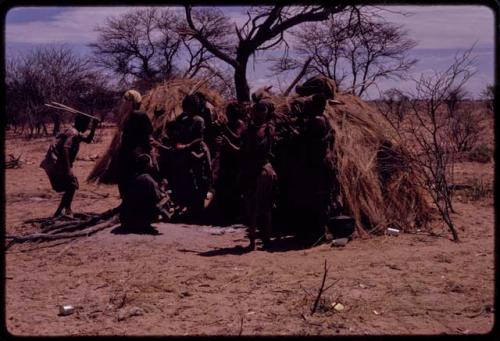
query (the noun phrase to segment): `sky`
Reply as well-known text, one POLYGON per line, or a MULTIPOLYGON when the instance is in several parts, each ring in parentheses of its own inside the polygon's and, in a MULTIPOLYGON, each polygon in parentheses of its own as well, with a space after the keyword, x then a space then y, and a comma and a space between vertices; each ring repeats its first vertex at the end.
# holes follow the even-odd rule
MULTIPOLYGON (((475 5, 471 6, 450 5, 444 6, 382 6, 385 11, 381 13, 387 21, 400 25, 408 31, 409 37, 417 41, 417 46, 410 51, 410 56, 419 60, 411 74, 416 76, 423 72, 441 71, 451 64, 456 54, 474 46, 473 55, 475 61, 476 73, 467 85, 467 90, 474 96, 478 96, 487 84, 492 84, 494 80, 494 14, 488 7, 475 5), (404 17, 400 12, 408 13, 404 17)), ((129 11, 132 7, 15 7, 7 13, 5 24, 5 49, 7 56, 22 54, 38 46, 49 44, 63 44, 82 54, 91 53, 88 44, 96 40, 97 34, 94 29, 98 25, 102 25, 107 17, 116 16, 129 11)), ((261 86, 272 84, 275 88, 284 87, 295 75, 280 78, 272 77, 267 64, 257 56, 255 63, 250 62, 247 72, 250 85, 253 90, 261 86)), ((368 98, 377 98, 380 91, 393 87, 407 90, 411 89, 411 82, 405 81, 384 80, 379 82, 378 89, 374 88, 367 94, 368 98)), ((244 8, 236 6, 224 7, 224 11, 235 23, 240 24, 245 20, 244 8)))

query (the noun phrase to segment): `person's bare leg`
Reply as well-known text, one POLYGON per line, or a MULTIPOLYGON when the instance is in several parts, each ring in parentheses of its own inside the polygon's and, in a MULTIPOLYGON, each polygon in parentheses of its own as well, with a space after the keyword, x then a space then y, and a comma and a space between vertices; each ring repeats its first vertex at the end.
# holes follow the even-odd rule
POLYGON ((65 215, 72 218, 73 217, 73 213, 71 207, 72 201, 76 190, 73 188, 67 191, 66 191, 63 197, 62 201, 64 201, 65 215))
POLYGON ((263 248, 267 250, 270 246, 270 239, 272 227, 272 217, 271 208, 269 208, 268 212, 265 212, 263 217, 262 232, 262 238, 263 248))
POLYGON ((251 250, 255 250, 256 230, 257 220, 257 216, 255 210, 256 207, 255 202, 255 197, 252 192, 252 194, 247 197, 248 202, 247 205, 248 229, 248 235, 250 243, 249 244, 247 248, 251 250))
MULTIPOLYGON (((248 232, 249 242, 248 248, 251 250, 255 250, 256 232, 257 222, 257 218, 255 210, 250 211, 250 220, 248 228, 248 232)), ((253 205, 252 205, 252 206, 256 207, 253 205)))
POLYGON ((269 166, 266 165, 260 175, 257 181, 256 192, 256 216, 262 218, 261 233, 264 250, 265 249, 269 248, 272 229, 272 214, 273 198, 272 200, 273 192, 273 183, 276 176, 273 169, 269 166))
POLYGON ((65 192, 57 209, 53 216, 53 218, 55 218, 59 217, 62 213, 62 211, 65 206, 65 200, 66 192, 65 192))

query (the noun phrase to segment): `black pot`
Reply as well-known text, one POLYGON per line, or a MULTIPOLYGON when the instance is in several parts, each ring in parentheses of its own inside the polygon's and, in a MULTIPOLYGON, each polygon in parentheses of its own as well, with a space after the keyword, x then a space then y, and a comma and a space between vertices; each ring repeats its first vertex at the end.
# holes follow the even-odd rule
POLYGON ((355 229, 354 218, 349 216, 336 216, 330 218, 328 222, 328 228, 330 232, 334 238, 348 238, 353 234, 355 229))

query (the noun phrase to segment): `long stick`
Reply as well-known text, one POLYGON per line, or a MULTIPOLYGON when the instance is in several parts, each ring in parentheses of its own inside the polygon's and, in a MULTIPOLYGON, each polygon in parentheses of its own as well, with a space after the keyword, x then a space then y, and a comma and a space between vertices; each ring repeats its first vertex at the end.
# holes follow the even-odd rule
POLYGON ((96 117, 91 115, 80 111, 65 105, 57 102, 52 101, 51 104, 56 105, 62 108, 64 108, 71 112, 81 114, 97 120, 97 121, 101 121, 96 117))
POLYGON ((68 112, 77 114, 78 112, 74 111, 76 110, 66 108, 64 107, 54 105, 50 104, 45 104, 45 106, 53 108, 60 110, 66 111, 68 112))
POLYGON ((75 114, 81 114, 85 116, 89 117, 98 121, 101 121, 96 117, 79 111, 68 107, 62 107, 49 104, 44 104, 45 106, 56 109, 64 111, 75 114))
POLYGON ((87 115, 87 114, 80 111, 78 111, 78 110, 68 106, 61 103, 52 101, 51 104, 56 105, 63 108, 73 111, 73 112, 82 114, 87 115))
POLYGON ((69 110, 59 107, 49 104, 45 103, 44 105, 48 107, 60 110, 67 111, 69 110))

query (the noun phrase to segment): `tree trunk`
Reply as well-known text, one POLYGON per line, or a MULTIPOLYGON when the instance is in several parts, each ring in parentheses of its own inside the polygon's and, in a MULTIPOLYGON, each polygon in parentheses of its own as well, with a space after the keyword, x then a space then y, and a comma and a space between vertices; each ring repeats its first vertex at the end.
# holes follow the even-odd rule
POLYGON ((246 102, 250 101, 250 91, 245 72, 244 70, 239 70, 242 68, 236 68, 234 76, 236 95, 238 102, 246 102))
POLYGON ((236 95, 238 102, 246 102, 250 101, 250 91, 248 83, 246 76, 246 70, 249 56, 245 55, 241 56, 238 52, 237 60, 239 64, 235 68, 234 78, 235 84, 236 95))
POLYGON ((49 134, 45 123, 43 122, 41 122, 41 127, 43 130, 43 135, 45 136, 49 136, 49 134))

